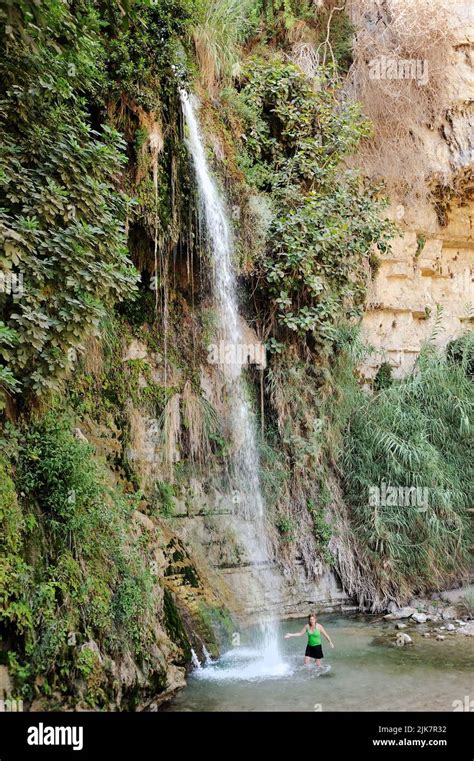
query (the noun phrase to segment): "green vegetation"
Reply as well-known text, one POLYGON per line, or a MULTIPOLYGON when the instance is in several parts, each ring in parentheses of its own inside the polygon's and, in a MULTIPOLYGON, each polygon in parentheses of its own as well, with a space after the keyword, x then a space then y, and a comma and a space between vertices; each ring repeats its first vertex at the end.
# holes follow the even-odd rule
MULTIPOLYGON (((2 563, 0 625, 5 643, 10 646, 10 667, 23 696, 73 693, 73 681, 77 672, 83 675, 89 668, 98 691, 99 662, 95 654, 80 647, 91 639, 109 661, 129 652, 150 675, 158 668, 150 659, 150 649, 154 639, 154 618, 157 614, 148 555, 148 538, 131 527, 131 516, 137 501, 106 485, 105 475, 91 458, 91 448, 72 436, 68 422, 51 414, 28 426, 8 430, 11 462, 2 462, 1 522, 6 564, 2 563), (14 479, 6 475, 7 465, 13 466, 14 479)), ((113 675, 104 667, 99 682, 110 687, 113 675)), ((99 691, 89 698, 95 704, 103 704, 105 696, 99 691)))
POLYGON ((420 357, 412 374, 400 381, 394 381, 372 395, 362 390, 357 381, 355 370, 359 356, 354 346, 345 349, 340 356, 334 373, 334 395, 328 400, 328 413, 341 435, 332 453, 339 461, 343 477, 345 498, 350 508, 353 531, 372 575, 385 595, 406 596, 420 590, 439 588, 462 575, 468 566, 472 532, 467 511, 472 502, 472 486, 474 482, 472 420, 474 409, 474 390, 468 372, 474 337, 471 332, 459 343, 460 361, 454 363, 427 344, 420 357), (373 489, 414 488, 412 499, 372 500, 373 489))
POLYGON ((93 125, 88 113, 86 97, 99 96, 104 85, 103 74, 104 52, 101 44, 99 16, 91 3, 84 3, 80 12, 73 14, 67 4, 51 0, 42 4, 43 22, 39 27, 33 23, 34 3, 22 4, 25 28, 18 24, 4 28, 1 70, 1 114, 0 127, 2 146, 0 161, 1 202, 0 223, 4 245, 1 261, 3 269, 24 274, 24 294, 17 300, 12 293, 0 295, 0 314, 15 340, 13 347, 3 338, 3 361, 11 376, 22 382, 24 392, 32 389, 37 395, 55 387, 73 366, 85 336, 95 332, 106 307, 132 289, 136 276, 127 255, 124 227, 127 199, 116 187, 116 178, 122 167, 124 143, 117 132, 108 124, 93 125))
MULTIPOLYGON (((111 3, 100 0, 0 0, 2 58, 0 64, 0 271, 23 280, 22 294, 0 286, 0 655, 24 700, 44 699, 47 706, 134 707, 164 690, 169 662, 185 668, 198 638, 217 650, 215 632, 228 641, 233 630, 229 616, 205 590, 205 573, 176 534, 175 503, 182 496, 189 512, 211 510, 212 490, 231 484, 227 464, 231 448, 222 413, 230 400, 205 358, 217 324, 193 177, 183 136, 179 89, 184 86, 199 93, 203 131, 209 137, 209 155, 232 210, 244 316, 268 348, 268 368, 248 373, 249 397, 257 410, 262 377, 261 476, 275 551, 290 573, 297 556, 316 577, 321 563, 336 568, 346 590, 363 606, 375 608, 460 580, 467 569, 472 536, 468 518, 474 480, 472 441, 474 342, 471 334, 452 341, 443 354, 426 345, 411 375, 398 381, 383 360, 369 390, 362 387, 358 369, 365 354, 356 332, 371 275, 376 273, 395 228, 384 219, 384 199, 351 166, 373 131, 342 85, 352 60, 352 28, 347 14, 333 3, 316 4, 310 0, 152 0, 111 3), (374 489, 422 489, 422 506, 373 501, 374 489), (117 666, 124 663, 131 682, 119 698, 117 666), (89 445, 71 432, 79 425, 97 446, 89 445), (166 556, 159 579, 156 557, 166 556)), ((210 542, 224 542, 209 519, 210 542)), ((416 256, 423 256, 426 239, 418 235, 416 256)), ((238 563, 240 548, 230 548, 238 563)))
POLYGON ((344 156, 355 150, 359 140, 368 133, 368 125, 361 119, 355 104, 341 102, 337 87, 329 80, 318 89, 304 77, 298 67, 274 56, 268 61, 252 60, 246 68, 239 100, 244 129, 240 164, 249 183, 270 197, 274 215, 268 234, 266 250, 260 265, 262 288, 278 326, 277 339, 292 333, 304 340, 311 339, 310 347, 320 349, 334 340, 334 327, 339 321, 360 315, 365 294, 369 256, 374 245, 385 252, 392 228, 381 216, 381 205, 353 172, 342 169, 341 163, 344 156))
POLYGON ((157 510, 160 515, 166 518, 172 517, 174 512, 174 503, 175 491, 173 485, 162 481, 156 481, 154 485, 154 493, 152 497, 152 508, 157 510))

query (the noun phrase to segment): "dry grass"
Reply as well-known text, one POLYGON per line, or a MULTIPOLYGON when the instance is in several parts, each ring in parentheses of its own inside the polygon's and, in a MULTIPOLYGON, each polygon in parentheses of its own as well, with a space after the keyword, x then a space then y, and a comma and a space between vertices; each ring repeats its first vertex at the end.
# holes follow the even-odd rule
POLYGON ((200 71, 202 84, 210 94, 215 94, 219 83, 232 76, 236 73, 240 58, 240 44, 244 41, 249 22, 249 16, 253 7, 253 0, 204 0, 202 4, 202 16, 199 24, 193 29, 193 42, 200 71))
POLYGON ((291 45, 291 52, 290 57, 293 63, 299 67, 307 79, 314 81, 315 87, 319 86, 319 79, 318 74, 322 67, 331 66, 334 76, 338 75, 336 59, 331 41, 331 33, 334 20, 337 15, 346 10, 346 0, 317 0, 313 3, 314 9, 314 18, 312 22, 298 20, 288 32, 288 38, 291 45), (321 30, 323 35, 321 40, 321 30))
POLYGON ((103 371, 104 361, 102 344, 98 337, 94 336, 88 338, 85 344, 85 349, 83 357, 83 363, 84 371, 87 375, 91 375, 94 379, 99 380, 103 371))
POLYGON ((453 37, 449 22, 449 13, 442 0, 352 0, 350 7, 351 19, 357 30, 353 48, 353 61, 348 80, 348 93, 362 103, 363 111, 373 124, 374 135, 362 143, 354 161, 371 179, 384 180, 389 189, 414 196, 426 196, 428 181, 433 168, 432 157, 423 142, 423 130, 439 128, 449 106, 449 64, 452 53, 453 37), (374 78, 375 61, 382 63, 384 78, 374 78), (386 65, 395 62, 396 68, 387 69, 386 65))
POLYGON ((187 381, 184 385, 182 392, 173 394, 167 402, 159 421, 159 425, 161 433, 160 439, 162 460, 172 471, 173 464, 179 460, 182 454, 192 462, 201 465, 209 461, 213 455, 212 444, 212 438, 219 434, 220 428, 217 415, 211 404, 193 390, 191 383, 187 381))
POLYGON ((192 462, 199 463, 208 462, 212 454, 211 442, 209 436, 210 430, 217 421, 209 404, 200 396, 193 392, 191 384, 188 380, 185 384, 181 397, 182 405, 182 414, 186 430, 187 446, 189 457, 192 462))
POLYGON ((334 568, 340 579, 344 590, 349 598, 356 600, 361 611, 379 612, 385 610, 392 600, 401 605, 411 594, 412 590, 408 587, 399 586, 395 590, 395 585, 390 582, 390 574, 388 568, 381 567, 378 573, 374 573, 374 568, 355 537, 349 509, 345 503, 336 476, 329 476, 327 483, 331 496, 329 509, 333 534, 329 544, 329 548, 334 559, 334 568))

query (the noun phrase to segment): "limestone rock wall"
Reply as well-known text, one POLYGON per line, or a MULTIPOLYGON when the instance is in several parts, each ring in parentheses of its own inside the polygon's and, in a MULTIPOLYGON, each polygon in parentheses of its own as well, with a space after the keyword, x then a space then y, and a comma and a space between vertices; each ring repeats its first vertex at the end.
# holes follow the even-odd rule
POLYGON ((393 243, 391 254, 383 259, 378 273, 369 291, 363 323, 363 330, 366 340, 376 349, 364 369, 366 376, 372 377, 384 360, 392 364, 394 377, 400 377, 411 370, 423 343, 431 336, 435 345, 444 346, 474 324, 474 247, 473 232, 474 206, 471 202, 450 212, 448 225, 442 227, 422 209, 414 210, 405 223, 406 209, 400 205, 395 208, 393 216, 405 229, 393 243))
POLYGON ((372 377, 382 362, 387 360, 393 366, 394 376, 402 376, 411 369, 424 341, 433 334, 435 323, 437 327, 433 341, 442 347, 472 326, 474 319, 474 243, 473 239, 474 207, 472 190, 474 106, 473 69, 474 12, 471 3, 460 0, 450 0, 449 15, 454 41, 448 74, 450 107, 430 124, 415 125, 421 151, 429 156, 433 185, 443 189, 439 202, 422 200, 405 204, 393 196, 390 215, 397 224, 400 234, 393 244, 391 253, 384 258, 368 295, 363 330, 366 340, 377 349, 364 368, 366 376, 372 377))

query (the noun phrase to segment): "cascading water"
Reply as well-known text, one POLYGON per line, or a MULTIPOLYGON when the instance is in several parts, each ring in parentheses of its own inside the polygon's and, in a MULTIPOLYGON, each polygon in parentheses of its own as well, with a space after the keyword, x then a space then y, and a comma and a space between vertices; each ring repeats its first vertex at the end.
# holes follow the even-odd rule
MULTIPOLYGON (((233 250, 232 233, 224 203, 209 169, 205 153, 204 144, 193 104, 187 94, 182 90, 181 97, 182 107, 188 132, 187 143, 194 165, 203 220, 212 263, 213 293, 216 306, 219 339, 228 347, 240 347, 244 344, 238 306, 237 283, 232 260, 233 250)), ((255 566, 268 564, 270 560, 268 537, 265 524, 265 512, 259 473, 259 458, 251 406, 247 397, 242 371, 242 363, 238 358, 239 352, 229 351, 229 361, 222 364, 229 401, 230 410, 228 423, 232 440, 232 467, 239 494, 238 510, 246 525, 246 529, 239 538, 245 546, 250 560, 255 566)), ((277 674, 284 669, 279 653, 276 628, 261 615, 261 636, 259 659, 264 671, 277 674)))

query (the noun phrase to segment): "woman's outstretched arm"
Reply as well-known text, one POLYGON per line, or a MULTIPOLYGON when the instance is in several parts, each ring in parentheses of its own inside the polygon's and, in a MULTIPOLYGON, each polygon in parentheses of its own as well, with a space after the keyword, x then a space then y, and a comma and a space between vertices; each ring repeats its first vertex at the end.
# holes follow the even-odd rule
POLYGON ((305 626, 300 632, 296 633, 287 633, 284 638, 287 639, 293 637, 298 637, 304 635, 306 631, 307 626, 305 626))

